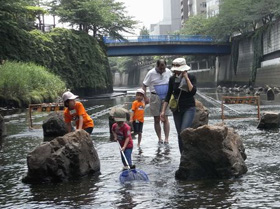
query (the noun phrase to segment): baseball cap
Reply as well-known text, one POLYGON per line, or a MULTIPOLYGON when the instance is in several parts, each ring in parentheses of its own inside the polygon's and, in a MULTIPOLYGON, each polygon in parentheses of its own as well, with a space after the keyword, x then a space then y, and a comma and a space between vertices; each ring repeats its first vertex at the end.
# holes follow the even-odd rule
POLYGON ((117 122, 122 122, 120 121, 125 122, 127 120, 126 117, 127 110, 123 108, 115 108, 115 110, 113 114, 114 120, 117 122))
POLYGON ((75 95, 69 91, 68 91, 66 92, 62 95, 63 102, 64 101, 65 102, 70 99, 71 100, 75 99, 79 96, 75 95))
POLYGON ((136 93, 140 93, 144 95, 145 93, 143 89, 141 88, 140 88, 136 90, 136 93))

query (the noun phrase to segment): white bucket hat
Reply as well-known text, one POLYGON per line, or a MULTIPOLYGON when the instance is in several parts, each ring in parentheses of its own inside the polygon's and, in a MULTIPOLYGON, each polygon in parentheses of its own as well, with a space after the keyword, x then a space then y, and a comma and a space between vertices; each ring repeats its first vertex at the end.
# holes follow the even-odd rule
POLYGON ((140 93, 144 95, 145 95, 145 93, 143 89, 141 88, 140 88, 136 90, 136 93, 140 93))
POLYGON ((68 91, 66 92, 62 95, 63 102, 64 101, 65 102, 70 99, 71 100, 75 99, 79 96, 75 95, 69 91, 68 91))
POLYGON ((187 71, 191 68, 186 64, 186 60, 183 58, 176 58, 174 61, 173 59, 171 71, 181 71, 179 72, 187 71))

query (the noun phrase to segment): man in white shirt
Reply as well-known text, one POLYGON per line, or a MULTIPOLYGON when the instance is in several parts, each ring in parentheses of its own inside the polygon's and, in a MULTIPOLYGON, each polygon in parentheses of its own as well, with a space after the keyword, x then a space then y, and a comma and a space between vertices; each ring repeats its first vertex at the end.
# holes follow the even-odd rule
MULTIPOLYGON (((145 77, 143 83, 143 87, 142 87, 145 92, 145 96, 146 94, 146 88, 149 87, 151 95, 150 96, 150 112, 153 117, 154 115, 154 128, 156 133, 158 137, 158 141, 159 143, 163 143, 163 141, 161 137, 160 114, 164 100, 157 95, 155 88, 156 85, 161 85, 165 84, 168 85, 169 79, 172 75, 172 72, 167 68, 166 67, 166 61, 163 59, 161 59, 157 61, 156 67, 150 70, 145 77)), ((169 142, 169 138, 170 126, 168 118, 168 115, 172 115, 171 111, 169 110, 170 111, 166 111, 165 119, 163 123, 163 128, 165 136, 164 144, 168 144, 169 142)))

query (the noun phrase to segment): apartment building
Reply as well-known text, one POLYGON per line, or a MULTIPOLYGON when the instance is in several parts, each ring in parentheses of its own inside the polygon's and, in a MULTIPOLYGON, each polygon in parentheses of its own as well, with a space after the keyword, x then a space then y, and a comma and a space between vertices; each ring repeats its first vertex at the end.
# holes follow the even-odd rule
POLYGON ((219 13, 220 0, 206 0, 207 10, 207 18, 215 16, 219 13))
POLYGON ((207 6, 206 4, 206 0, 188 0, 188 15, 189 17, 202 14, 206 14, 206 10, 207 6))
POLYGON ((181 9, 180 11, 181 0, 163 0, 163 20, 158 23, 150 25, 150 34, 153 35, 161 35, 170 34, 181 28, 181 9))

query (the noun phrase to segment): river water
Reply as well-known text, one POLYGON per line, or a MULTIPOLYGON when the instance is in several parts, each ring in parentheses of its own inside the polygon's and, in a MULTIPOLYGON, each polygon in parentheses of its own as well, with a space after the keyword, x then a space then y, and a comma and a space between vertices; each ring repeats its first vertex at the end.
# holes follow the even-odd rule
MULTIPOLYGON (((87 177, 69 182, 31 185, 22 183, 21 179, 25 176, 27 171, 26 156, 30 151, 43 142, 43 133, 41 125, 48 113, 33 113, 34 130, 29 130, 28 110, 21 110, 4 113, 8 136, 3 139, 0 155, 0 208, 110 208, 280 208, 280 160, 279 153, 280 147, 279 130, 257 130, 256 107, 251 105, 232 105, 224 110, 227 117, 232 115, 246 118, 225 120, 226 125, 234 128, 240 135, 246 148, 248 173, 238 179, 220 180, 186 181, 179 181, 174 178, 175 171, 179 168, 180 157, 173 118, 170 117, 171 126, 170 139, 170 146, 158 145, 156 135, 153 129, 153 118, 146 112, 143 134, 142 148, 143 152, 139 153, 136 147, 133 151, 133 159, 136 166, 148 174, 150 182, 146 183, 140 182, 135 182, 131 184, 121 185, 118 180, 122 166, 117 143, 109 141, 108 112, 110 107, 132 101, 134 96, 130 95, 109 99, 103 99, 83 101, 88 113, 95 119, 95 126, 92 137, 101 162, 101 175, 87 177)), ((219 102, 222 94, 217 92, 213 89, 200 89, 197 97, 209 110, 209 124, 221 123, 221 108, 219 102)), ((262 94, 261 111, 280 111, 279 95, 273 102, 266 101, 266 97, 262 94)), ((134 144, 138 143, 135 138, 134 144)))

